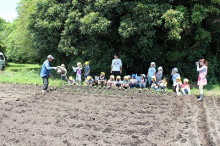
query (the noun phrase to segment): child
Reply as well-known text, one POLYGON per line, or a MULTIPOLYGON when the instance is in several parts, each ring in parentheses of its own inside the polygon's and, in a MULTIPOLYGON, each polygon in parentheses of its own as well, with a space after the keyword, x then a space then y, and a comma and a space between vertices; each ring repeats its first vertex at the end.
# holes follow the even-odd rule
POLYGON ((122 84, 121 77, 119 76, 116 77, 115 86, 119 88, 123 85, 122 84))
POLYGON ((80 62, 77 63, 76 73, 77 71, 76 76, 77 85, 81 85, 81 78, 82 70, 82 66, 80 62))
POLYGON ((155 66, 156 68, 155 62, 151 62, 150 67, 148 70, 148 74, 147 75, 148 79, 149 87, 151 86, 151 80, 152 76, 156 76, 156 71, 155 66))
POLYGON ((158 72, 156 74, 156 79, 157 79, 156 83, 157 83, 162 80, 163 73, 163 69, 160 65, 160 67, 158 67, 158 72))
POLYGON ((66 68, 64 64, 61 64, 61 68, 62 67, 64 71, 61 75, 61 79, 64 81, 67 81, 68 82, 67 76, 67 72, 66 68))
POLYGON ((160 89, 165 89, 167 86, 167 81, 165 77, 164 79, 158 82, 158 85, 160 89))
POLYGON ((95 75, 95 78, 94 85, 98 85, 99 76, 95 75))
POLYGON ((188 79, 184 79, 184 83, 181 88, 182 90, 183 95, 187 94, 190 95, 190 86, 188 82, 190 81, 188 79))
POLYGON ((175 84, 176 90, 177 95, 180 96, 181 94, 180 89, 181 91, 182 84, 181 79, 182 78, 178 77, 177 76, 175 84))
POLYGON ((91 76, 87 76, 86 81, 86 82, 88 86, 92 86, 94 84, 94 80, 91 76))
POLYGON ((152 76, 151 79, 151 88, 155 89, 156 91, 158 88, 158 86, 156 82, 156 76, 152 76))
POLYGON ((129 77, 128 76, 124 76, 124 80, 123 81, 122 86, 124 89, 128 89, 129 87, 129 77))
POLYGON ((107 86, 110 88, 114 87, 115 84, 114 75, 111 75, 108 81, 107 82, 107 86))
POLYGON ((90 77, 90 70, 89 61, 86 61, 85 64, 85 73, 84 75, 85 81, 89 75, 90 77))
POLYGON ((176 68, 172 69, 172 73, 171 73, 173 84, 173 88, 175 92, 176 86, 176 79, 179 78, 180 78, 180 73, 179 75, 178 70, 179 69, 176 68))
POLYGON ((142 74, 141 75, 140 83, 139 84, 140 88, 146 88, 146 83, 145 76, 146 75, 142 74))
POLYGON ((208 69, 208 62, 204 59, 200 59, 200 60, 197 64, 197 71, 199 72, 198 81, 197 85, 199 86, 200 96, 199 100, 198 98, 199 101, 203 100, 204 96, 203 86, 207 85, 207 81, 206 77, 208 69))
POLYGON ((130 88, 138 87, 137 86, 137 79, 135 77, 137 76, 133 74, 131 79, 130 80, 130 88))
POLYGON ((102 85, 106 86, 106 80, 105 73, 103 72, 101 72, 98 82, 98 85, 101 85, 104 86, 102 85))
POLYGON ((72 76, 70 76, 68 82, 69 85, 75 85, 75 81, 72 76))

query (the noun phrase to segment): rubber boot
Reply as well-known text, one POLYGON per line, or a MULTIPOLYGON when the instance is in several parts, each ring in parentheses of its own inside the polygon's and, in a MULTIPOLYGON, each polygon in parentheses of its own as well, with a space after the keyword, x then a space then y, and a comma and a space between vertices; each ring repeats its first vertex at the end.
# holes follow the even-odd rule
POLYGON ((204 96, 204 94, 201 94, 199 99, 196 100, 200 101, 203 100, 204 96))

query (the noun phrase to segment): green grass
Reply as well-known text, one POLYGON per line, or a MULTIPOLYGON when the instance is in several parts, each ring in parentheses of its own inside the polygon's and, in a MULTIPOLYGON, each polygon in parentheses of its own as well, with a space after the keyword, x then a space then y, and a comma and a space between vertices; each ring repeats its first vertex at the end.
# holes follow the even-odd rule
MULTIPOLYGON (((0 82, 3 83, 11 83, 24 84, 43 85, 42 80, 42 79, 39 75, 40 73, 41 65, 37 64, 22 64, 12 63, 8 63, 8 65, 5 71, 4 72, 0 72, 0 82)), ((220 98, 220 86, 219 84, 217 85, 209 85, 205 86, 204 90, 205 96, 219 96, 220 98)), ((49 80, 50 86, 58 86, 60 87, 63 83, 61 80, 59 75, 57 75, 55 71, 51 71, 51 74, 56 78, 50 78, 49 80)), ((194 95, 199 95, 199 90, 197 86, 195 85, 193 86, 191 86, 191 94, 194 95)), ((167 91, 169 92, 173 92, 172 89, 168 89, 167 91)), ((83 84, 85 85, 85 81, 83 84)))

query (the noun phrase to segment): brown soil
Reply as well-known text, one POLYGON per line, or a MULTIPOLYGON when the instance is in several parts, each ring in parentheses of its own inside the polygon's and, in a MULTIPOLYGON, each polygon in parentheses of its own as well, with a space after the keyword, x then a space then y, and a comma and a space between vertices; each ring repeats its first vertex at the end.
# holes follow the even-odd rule
POLYGON ((4 84, 0 84, 0 139, 1 145, 55 145, 59 146, 66 145, 70 146, 73 145, 187 145, 220 145, 220 98, 210 97, 205 97, 204 102, 197 102, 195 96, 184 96, 179 97, 174 94, 154 93, 149 91, 129 90, 124 91, 112 90, 102 90, 93 88, 81 87, 67 87, 59 89, 54 88, 49 92, 44 95, 41 92, 41 87, 30 85, 4 84))

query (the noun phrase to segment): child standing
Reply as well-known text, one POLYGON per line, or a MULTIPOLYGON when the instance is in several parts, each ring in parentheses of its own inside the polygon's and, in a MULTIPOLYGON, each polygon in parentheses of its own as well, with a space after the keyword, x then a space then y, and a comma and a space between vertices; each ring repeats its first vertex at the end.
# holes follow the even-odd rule
POLYGON ((86 82, 88 86, 92 86, 94 84, 94 80, 91 76, 87 76, 86 81, 86 82))
POLYGON ((89 61, 86 61, 85 64, 85 73, 84 75, 85 81, 89 75, 90 77, 90 70, 89 61))
POLYGON ((163 73, 163 69, 160 65, 160 67, 158 67, 158 72, 156 74, 156 79, 157 79, 156 83, 157 83, 162 80, 163 73))
POLYGON ((124 76, 124 80, 123 81, 122 86, 124 89, 128 89, 129 87, 129 77, 128 76, 124 76))
POLYGON ((139 84, 140 88, 146 88, 146 83, 145 76, 146 75, 142 74, 141 75, 140 83, 139 84))
POLYGON ((77 63, 76 73, 76 77, 77 85, 81 85, 81 78, 82 70, 82 66, 80 62, 77 63))
POLYGON ((179 69, 176 68, 172 69, 172 73, 171 73, 173 84, 173 88, 175 92, 176 86, 176 79, 179 78, 180 78, 180 73, 179 75, 178 70, 179 69))
POLYGON ((118 76, 116 77, 115 86, 119 88, 122 86, 121 76, 118 76))
POLYGON ((70 76, 68 82, 69 85, 75 85, 75 81, 72 76, 70 76))
POLYGON ((200 96, 199 100, 198 98, 199 101, 203 100, 204 96, 204 93, 203 88, 206 84, 207 86, 207 81, 206 77, 208 69, 208 62, 204 59, 200 59, 199 63, 197 63, 197 71, 199 72, 198 81, 197 85, 199 86, 200 96))
POLYGON ((111 75, 108 81, 107 82, 107 86, 110 88, 114 87, 115 84, 114 75, 111 75))
POLYGON ((98 85, 106 86, 106 80, 105 73, 103 72, 101 72, 100 75, 98 82, 98 85))
POLYGON ((151 62, 150 67, 148 70, 148 74, 147 75, 148 79, 149 87, 151 86, 151 80, 152 76, 156 76, 156 71, 155 66, 156 68, 155 62, 151 62))
POLYGON ((130 88, 138 87, 137 86, 137 82, 136 75, 133 74, 131 79, 130 80, 130 88))
POLYGON ((182 84, 181 79, 182 78, 178 77, 177 76, 175 84, 176 90, 177 95, 180 96, 181 94, 180 89, 181 91, 182 84))
POLYGON ((188 79, 184 79, 184 82, 182 86, 182 91, 183 95, 188 94, 190 95, 190 89, 189 80, 188 79))

